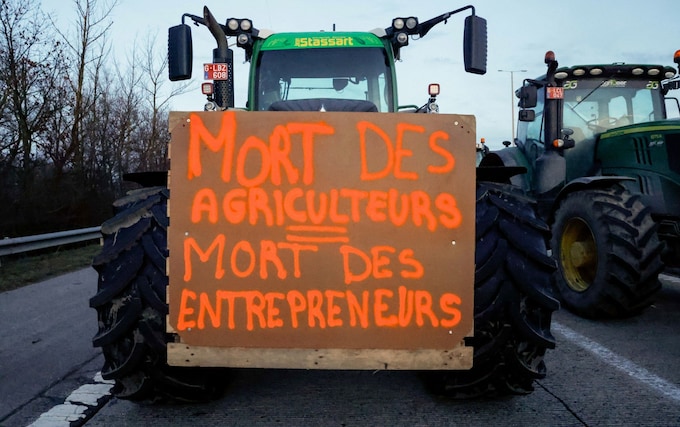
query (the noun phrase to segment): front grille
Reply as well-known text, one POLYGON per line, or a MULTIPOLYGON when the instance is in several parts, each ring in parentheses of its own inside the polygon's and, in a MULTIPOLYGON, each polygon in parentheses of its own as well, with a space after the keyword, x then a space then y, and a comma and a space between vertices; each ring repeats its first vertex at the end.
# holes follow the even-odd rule
POLYGON ((641 137, 634 137, 633 140, 637 162, 641 165, 652 166, 652 160, 650 147, 649 140, 647 136, 643 136, 641 137))
POLYGON ((654 187, 653 182, 649 176, 645 176, 637 175, 637 179, 640 187, 640 193, 649 195, 653 194, 653 189, 654 187))

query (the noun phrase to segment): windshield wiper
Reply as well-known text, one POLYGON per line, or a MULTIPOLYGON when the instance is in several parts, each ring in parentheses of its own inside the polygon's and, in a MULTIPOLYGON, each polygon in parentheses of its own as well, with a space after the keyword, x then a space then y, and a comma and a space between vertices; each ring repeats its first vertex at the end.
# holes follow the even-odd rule
POLYGON ((577 104, 573 106, 568 103, 565 102, 565 105, 570 108, 571 111, 580 119, 585 123, 586 123, 587 125, 588 121, 580 112, 576 110, 577 104))
POLYGON ((573 106, 569 103, 565 101, 565 105, 570 108, 572 112, 576 114, 584 123, 588 123, 588 121, 580 112, 576 111, 576 108, 597 90, 601 88, 603 84, 608 80, 606 79, 602 81, 601 80, 600 84, 595 87, 573 106))
POLYGON ((576 104, 572 109, 573 110, 574 109, 584 101, 597 90, 600 89, 605 82, 609 80, 608 79, 604 79, 599 85, 594 88, 576 104))

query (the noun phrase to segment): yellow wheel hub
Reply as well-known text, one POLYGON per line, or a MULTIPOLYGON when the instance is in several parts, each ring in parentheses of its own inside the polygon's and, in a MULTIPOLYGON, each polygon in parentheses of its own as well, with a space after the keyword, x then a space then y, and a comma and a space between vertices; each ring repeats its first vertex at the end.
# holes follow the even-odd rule
POLYGON ((567 222, 560 240, 560 259, 565 281, 569 287, 578 292, 582 292, 588 289, 594 281, 597 269, 597 249, 594 236, 589 226, 581 218, 573 218, 567 221, 567 222))

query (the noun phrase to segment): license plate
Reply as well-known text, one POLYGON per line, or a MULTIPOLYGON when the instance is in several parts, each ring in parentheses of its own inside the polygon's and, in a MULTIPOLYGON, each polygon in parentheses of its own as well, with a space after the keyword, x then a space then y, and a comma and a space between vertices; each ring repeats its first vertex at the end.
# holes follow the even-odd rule
POLYGON ((229 68, 227 63, 210 63, 208 64, 204 64, 204 80, 229 80, 229 68))
POLYGON ((547 87, 546 89, 546 93, 547 99, 563 99, 564 97, 564 88, 562 87, 547 87))

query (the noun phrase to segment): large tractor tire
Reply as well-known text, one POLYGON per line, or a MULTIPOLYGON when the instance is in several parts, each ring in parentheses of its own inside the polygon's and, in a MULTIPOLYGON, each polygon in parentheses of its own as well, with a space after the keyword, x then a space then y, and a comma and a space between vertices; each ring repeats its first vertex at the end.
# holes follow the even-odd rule
POLYGON ((113 394, 122 399, 137 400, 169 398, 184 401, 201 401, 208 400, 218 395, 226 380, 223 370, 172 367, 167 365, 167 343, 174 338, 165 332, 168 309, 166 302, 166 288, 168 281, 165 271, 167 254, 167 208, 168 190, 162 186, 137 190, 114 203, 115 216, 102 225, 103 247, 101 252, 92 262, 99 275, 97 294, 90 299, 90 304, 97 312, 99 329, 93 340, 94 346, 101 347, 105 358, 102 375, 106 379, 115 379, 113 394))
MULTIPOLYGON (((425 373, 428 384, 438 392, 455 398, 514 393, 524 394, 533 391, 532 382, 546 375, 543 359, 547 349, 554 348, 555 342, 550 332, 551 316, 560 303, 549 295, 549 282, 555 268, 553 260, 547 256, 545 241, 549 228, 534 217, 532 206, 519 195, 514 195, 503 185, 483 184, 478 187, 476 214, 475 332, 468 344, 474 346, 474 367, 469 371, 439 371, 425 373)), ((116 202, 117 215, 103 225, 104 247, 92 264, 99 273, 98 293, 89 302, 98 312, 99 331, 93 340, 95 346, 102 347, 105 361, 102 371, 103 378, 116 380, 114 392, 118 398, 135 400, 162 397, 190 400, 209 399, 217 395, 225 380, 219 375, 225 371, 202 368, 179 368, 166 365, 167 344, 174 337, 164 332, 167 309, 165 294, 168 280, 165 274, 168 191, 164 187, 139 190, 116 202)))
POLYGON ((650 211, 641 201, 639 196, 633 194, 619 184, 608 188, 596 188, 572 193, 563 200, 555 214, 551 243, 552 253, 558 264, 555 283, 561 300, 566 307, 578 315, 589 318, 614 318, 635 315, 651 304, 654 295, 661 288, 657 277, 663 268, 661 257, 663 246, 659 241, 650 211))
POLYGON ((474 335, 467 344, 474 346, 473 368, 468 371, 437 371, 424 373, 427 383, 435 393, 457 398, 466 398, 531 393, 534 381, 546 377, 545 350, 555 348, 555 341, 550 331, 552 313, 560 308, 559 302, 551 296, 551 280, 555 270, 555 262, 547 255, 547 242, 549 231, 547 225, 536 217, 533 203, 512 187, 500 184, 481 183, 477 185, 474 317, 474 335))

